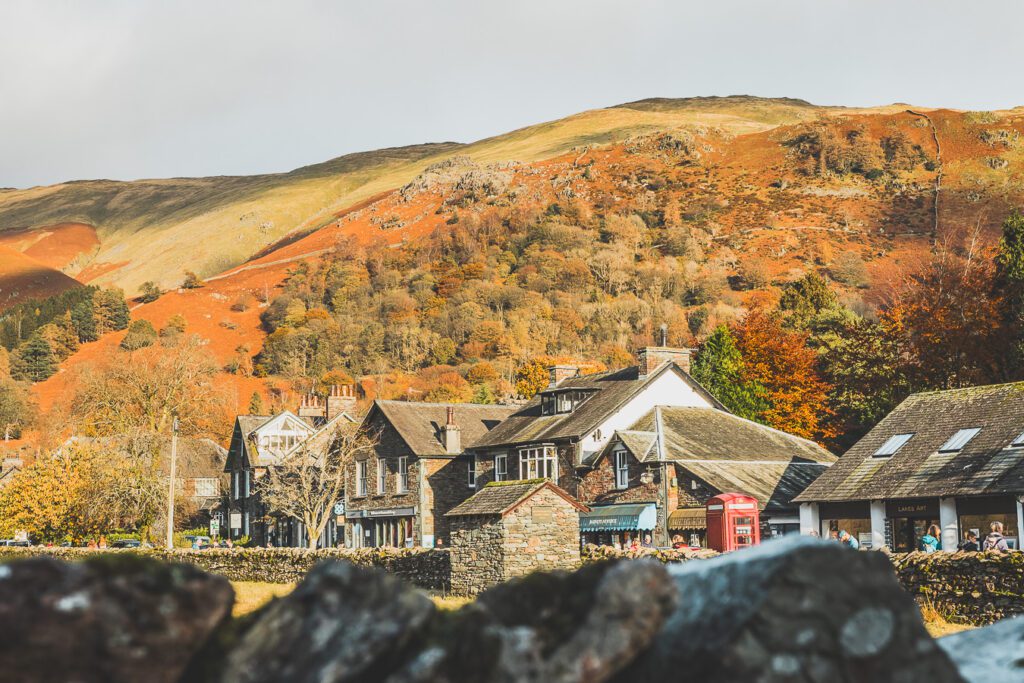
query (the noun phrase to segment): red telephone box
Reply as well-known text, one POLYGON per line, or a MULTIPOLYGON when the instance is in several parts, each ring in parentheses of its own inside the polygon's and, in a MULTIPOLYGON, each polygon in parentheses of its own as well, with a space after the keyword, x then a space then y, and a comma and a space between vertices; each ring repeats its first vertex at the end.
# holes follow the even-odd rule
POLYGON ((722 552, 735 550, 760 544, 760 520, 757 500, 751 496, 735 493, 723 493, 708 500, 706 507, 707 527, 707 544, 709 548, 722 552))

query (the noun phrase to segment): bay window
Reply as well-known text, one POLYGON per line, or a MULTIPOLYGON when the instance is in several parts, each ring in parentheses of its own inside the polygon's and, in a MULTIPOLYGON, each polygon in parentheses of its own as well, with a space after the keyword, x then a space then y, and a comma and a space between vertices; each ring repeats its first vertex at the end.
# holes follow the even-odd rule
POLYGON ((558 476, 557 454, 554 446, 542 446, 520 450, 520 471, 524 479, 533 479, 546 478, 557 482, 558 476))

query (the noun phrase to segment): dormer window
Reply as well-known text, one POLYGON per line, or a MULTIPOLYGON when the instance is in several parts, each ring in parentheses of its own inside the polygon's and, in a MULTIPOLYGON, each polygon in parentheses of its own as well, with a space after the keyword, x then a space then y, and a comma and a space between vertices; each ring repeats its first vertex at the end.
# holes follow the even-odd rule
POLYGON ((961 450, 981 431, 980 428, 970 428, 968 429, 962 429, 956 432, 943 446, 939 448, 939 453, 948 453, 957 452, 961 450))
POLYGON ((915 435, 912 433, 895 435, 886 440, 873 455, 873 457, 889 457, 893 455, 909 441, 915 435))
POLYGON ((541 401, 542 415, 550 415, 571 413, 581 404, 595 392, 579 390, 569 390, 565 391, 553 391, 542 394, 541 401))

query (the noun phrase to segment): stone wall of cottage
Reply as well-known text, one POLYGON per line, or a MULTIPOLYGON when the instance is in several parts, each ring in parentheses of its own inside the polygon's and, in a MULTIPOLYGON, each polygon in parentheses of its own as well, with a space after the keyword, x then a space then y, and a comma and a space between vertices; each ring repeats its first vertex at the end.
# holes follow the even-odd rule
POLYGON ((488 516, 462 516, 449 518, 449 548, 451 568, 450 590, 458 595, 473 595, 504 580, 504 562, 505 554, 504 537, 505 531, 500 517, 496 515, 488 516))
POLYGON ((643 484, 639 478, 648 467, 629 454, 629 474, 628 487, 624 489, 616 489, 615 482, 614 462, 612 457, 602 457, 593 468, 584 474, 577 488, 578 492, 577 499, 588 505, 599 505, 623 503, 657 502, 661 485, 657 470, 653 483, 643 484))
POLYGON ((470 457, 465 456, 454 458, 434 458, 424 459, 426 474, 430 492, 430 506, 425 495, 423 504, 424 526, 426 530, 428 518, 436 539, 441 539, 445 544, 450 544, 450 520, 445 515, 452 509, 470 497, 486 482, 486 478, 480 478, 480 469, 486 467, 486 461, 481 457, 477 463, 478 479, 477 486, 471 488, 468 483, 470 457))
POLYGON ((549 489, 545 488, 536 493, 506 515, 502 521, 504 532, 504 567, 503 580, 527 574, 538 569, 572 569, 580 564, 579 525, 579 510, 563 498, 549 489))

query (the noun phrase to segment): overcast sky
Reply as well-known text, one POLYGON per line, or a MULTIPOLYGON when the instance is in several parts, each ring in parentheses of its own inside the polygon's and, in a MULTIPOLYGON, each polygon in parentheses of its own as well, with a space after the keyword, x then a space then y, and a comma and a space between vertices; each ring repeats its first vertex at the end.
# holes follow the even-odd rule
POLYGON ((970 109, 1006 108, 1024 103, 1024 40, 1019 39, 1024 6, 1019 0, 972 2, 960 0, 680 0, 402 1, 318 2, 297 0, 93 1, 0 0, 0 185, 21 187, 84 178, 136 178, 282 171, 354 151, 431 141, 470 141, 588 109, 649 97, 745 94, 798 97, 815 103, 863 106, 896 102, 970 109))

